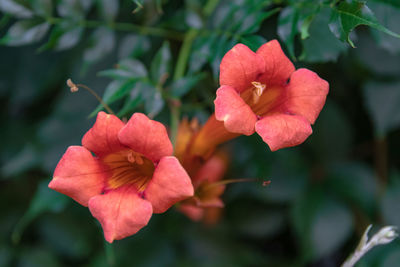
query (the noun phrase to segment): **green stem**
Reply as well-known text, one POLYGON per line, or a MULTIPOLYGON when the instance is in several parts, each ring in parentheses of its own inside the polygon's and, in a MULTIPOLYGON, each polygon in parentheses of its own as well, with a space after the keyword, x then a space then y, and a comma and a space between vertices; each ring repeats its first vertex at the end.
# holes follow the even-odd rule
POLYGON ((106 258, 108 266, 112 267, 116 265, 114 249, 113 250, 113 245, 109 243, 106 241, 104 241, 104 246, 106 258))
MULTIPOLYGON (((177 63, 175 67, 174 73, 173 80, 176 81, 180 79, 184 76, 193 42, 199 33, 198 29, 190 29, 185 35, 178 57, 177 63)), ((171 123, 170 127, 171 139, 173 145, 175 146, 179 123, 180 113, 180 104, 178 103, 179 99, 172 99, 170 107, 171 111, 171 123)), ((208 0, 203 10, 205 17, 207 17, 211 14, 218 4, 219 0, 208 0)))
POLYGON ((95 97, 103 106, 107 111, 110 114, 115 115, 115 114, 112 110, 103 100, 96 92, 87 86, 82 84, 76 84, 77 87, 83 88, 85 89, 95 97))

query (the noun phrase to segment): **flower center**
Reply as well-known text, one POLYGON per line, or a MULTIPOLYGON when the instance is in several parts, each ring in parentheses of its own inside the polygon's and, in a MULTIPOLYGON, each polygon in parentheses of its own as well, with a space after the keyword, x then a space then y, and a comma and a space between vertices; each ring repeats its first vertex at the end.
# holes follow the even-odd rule
POLYGON ((107 182, 111 189, 115 189, 124 185, 130 184, 134 184, 139 192, 144 191, 148 183, 151 179, 153 175, 155 168, 153 162, 141 154, 133 151, 134 150, 128 150, 110 154, 103 158, 103 163, 107 165, 113 173, 107 182))
POLYGON ((259 82, 258 82, 252 81, 254 82, 251 82, 254 87, 252 91, 253 95, 253 103, 256 104, 259 102, 260 98, 264 91, 266 87, 266 85, 259 82))
POLYGON ((274 107, 278 98, 282 92, 282 88, 276 87, 269 87, 267 88, 266 84, 256 81, 251 82, 252 87, 242 92, 241 95, 242 99, 247 103, 256 115, 262 116, 271 111, 274 107))

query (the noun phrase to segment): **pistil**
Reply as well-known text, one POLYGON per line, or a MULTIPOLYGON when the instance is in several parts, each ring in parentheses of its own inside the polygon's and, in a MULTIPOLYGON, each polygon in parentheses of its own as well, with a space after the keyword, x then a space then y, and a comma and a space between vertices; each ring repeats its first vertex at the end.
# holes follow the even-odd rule
POLYGON ((257 104, 266 87, 266 85, 259 82, 257 82, 253 81, 252 84, 254 86, 253 91, 253 100, 254 104, 257 104))

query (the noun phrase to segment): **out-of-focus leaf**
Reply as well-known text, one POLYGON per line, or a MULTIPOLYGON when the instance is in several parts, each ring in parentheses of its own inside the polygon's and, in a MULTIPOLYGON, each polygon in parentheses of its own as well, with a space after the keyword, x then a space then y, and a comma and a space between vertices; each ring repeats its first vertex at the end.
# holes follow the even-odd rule
POLYGON ((24 19, 28 19, 33 17, 33 12, 29 9, 13 0, 1 0, 0 3, 0 10, 5 13, 9 13, 17 18, 24 19))
POLYGON ((84 29, 78 26, 70 26, 61 24, 54 27, 52 31, 48 42, 39 49, 39 51, 43 51, 52 48, 57 51, 60 51, 72 48, 78 43, 82 36, 84 29))
POLYGON ((365 2, 355 1, 349 3, 345 1, 341 1, 340 4, 332 9, 332 14, 329 25, 330 30, 334 33, 336 37, 343 41, 347 41, 352 47, 355 47, 354 44, 350 38, 350 32, 356 27, 360 25, 366 25, 376 29, 390 35, 395 37, 400 38, 400 35, 391 31, 379 23, 372 12, 368 7, 365 2))
POLYGON ((52 0, 32 0, 31 3, 33 9, 35 13, 39 15, 44 17, 48 17, 52 16, 53 7, 53 3, 52 0))
POLYGON ((51 24, 45 23, 40 23, 36 20, 22 20, 24 21, 19 21, 13 24, 9 29, 6 35, 0 40, 0 44, 3 44, 11 46, 18 46, 30 44, 38 41, 42 39, 48 30, 51 24))
POLYGON ((145 101, 145 111, 150 118, 154 118, 162 109, 164 106, 164 101, 160 92, 154 87, 150 85, 144 85, 148 88, 146 89, 142 88, 142 94, 145 101))
POLYGON ((109 21, 113 21, 118 14, 119 8, 119 1, 99 0, 97 2, 102 16, 105 20, 109 21))
MULTIPOLYGON (((107 88, 105 90, 103 97, 103 101, 107 104, 111 104, 116 101, 120 99, 129 93, 134 87, 137 81, 136 79, 124 80, 115 80, 108 84, 107 88)), ((100 103, 99 106, 88 116, 90 117, 95 116, 98 112, 104 108, 100 103)))
POLYGON ((200 16, 197 13, 189 11, 185 13, 185 18, 187 25, 191 27, 192 28, 196 29, 200 29, 203 25, 203 23, 200 16))
POLYGON ((328 100, 326 103, 317 120, 314 127, 313 132, 309 139, 309 144, 312 148, 316 157, 318 157, 318 160, 326 164, 330 164, 335 161, 340 161, 348 155, 353 142, 353 130, 350 122, 343 111, 333 102, 328 100), (331 126, 335 124, 335 128, 331 126))
POLYGON ((112 51, 114 47, 115 43, 115 33, 109 29, 103 27, 96 29, 93 33, 91 37, 90 45, 84 53, 84 58, 85 62, 89 63, 93 63, 99 60, 112 51))
POLYGON ((200 74, 189 76, 184 77, 172 83, 170 92, 171 96, 178 98, 182 97, 183 96, 189 92, 198 82, 204 78, 204 73, 200 73, 200 74))
POLYGON ((331 200, 325 200, 316 213, 311 222, 311 241, 313 250, 314 258, 318 259, 336 251, 351 235, 353 228, 352 214, 346 206, 338 202, 331 200))
POLYGON ((140 61, 133 59, 126 58, 119 62, 116 69, 107 70, 99 72, 99 75, 109 77, 115 79, 126 79, 143 78, 147 76, 147 72, 146 68, 140 61))
POLYGON ((228 37, 224 36, 220 38, 219 38, 215 44, 215 48, 211 50, 212 52, 209 59, 213 71, 214 79, 218 81, 220 63, 223 57, 226 53, 230 49, 237 43, 237 40, 233 39, 229 39, 228 37))
POLYGON ((210 57, 212 50, 212 48, 217 40, 219 38, 217 34, 211 34, 213 35, 205 36, 201 36, 195 39, 195 40, 192 47, 193 47, 192 51, 193 51, 190 56, 188 71, 190 73, 194 73, 200 70, 207 62, 210 57))
POLYGON ((327 180, 328 186, 330 190, 342 199, 345 199, 353 203, 357 206, 362 208, 364 211, 372 216, 375 210, 378 192, 378 187, 374 171, 368 165, 356 162, 352 163, 345 163, 333 164, 329 168, 329 175, 330 179, 327 180))
POLYGON ((267 41, 264 37, 257 35, 246 35, 240 37, 240 41, 244 44, 248 46, 251 50, 256 51, 259 47, 267 42, 267 41))
MULTIPOLYGON (((398 6, 391 5, 390 3, 384 3, 387 1, 369 1, 368 5, 374 13, 378 20, 382 22, 382 25, 396 32, 400 32, 400 16, 398 16, 400 9, 400 2, 398 1, 398 6)), ((400 39, 393 37, 382 32, 377 30, 372 30, 373 34, 377 41, 380 46, 393 54, 400 52, 400 39)), ((395 3, 395 1, 392 2, 395 3)))
POLYGON ((123 116, 134 110, 135 108, 143 102, 143 99, 141 95, 141 86, 142 86, 140 82, 136 83, 136 84, 134 89, 130 91, 129 96, 126 100, 123 106, 120 110, 118 114, 119 117, 123 116))
POLYGON ((155 56, 151 64, 150 72, 151 76, 153 82, 157 84, 161 82, 165 81, 165 78, 171 75, 171 56, 170 47, 168 42, 164 42, 163 44, 155 56))
POLYGON ((392 267, 398 265, 400 262, 400 249, 398 248, 397 250, 393 251, 384 257, 382 264, 379 266, 384 267, 392 267))
POLYGON ((1 168, 1 174, 3 175, 3 179, 6 178, 17 175, 37 165, 40 161, 40 155, 39 151, 32 146, 28 145, 14 157, 9 159, 1 168))
POLYGON ((61 0, 57 6, 57 11, 60 16, 70 18, 70 19, 78 21, 83 19, 90 8, 92 6, 93 2, 92 0, 61 0))
POLYGON ((365 105, 371 116, 375 129, 377 135, 382 136, 386 135, 389 131, 395 129, 400 126, 400 83, 388 83, 390 84, 375 82, 370 82, 366 84, 363 91, 365 100, 365 105))
POLYGON ((17 266, 26 267, 52 266, 57 267, 62 266, 57 259, 57 258, 54 254, 50 253, 49 252, 47 247, 43 247, 35 246, 36 247, 19 250, 19 253, 17 261, 17 266))
POLYGON ((294 204, 292 212, 292 222, 295 226, 295 230, 299 238, 301 249, 301 256, 303 260, 311 258, 318 259, 332 253, 342 245, 351 234, 353 226, 352 217, 351 213, 346 206, 332 199, 328 196, 324 194, 320 188, 316 188, 308 192, 294 204))
POLYGON ((383 217, 385 224, 394 225, 400 228, 400 215, 399 211, 400 195, 400 175, 397 173, 393 173, 391 176, 391 180, 382 199, 381 205, 381 209, 383 217))
POLYGON ((266 12, 262 12, 254 14, 251 14, 252 12, 242 21, 240 26, 236 33, 241 34, 250 34, 254 33, 258 31, 263 21, 280 11, 280 8, 276 8, 266 12))
POLYGON ((288 49, 289 55, 293 58, 295 57, 294 48, 294 41, 295 37, 298 33, 298 27, 297 27, 299 16, 297 11, 294 7, 290 6, 288 6, 281 11, 278 20, 278 28, 277 30, 280 37, 285 43, 288 49))
POLYGON ((135 58, 140 56, 146 53, 150 48, 150 43, 149 39, 145 36, 131 34, 126 36, 122 39, 120 43, 118 55, 120 59, 131 57, 135 58))
POLYGON ((317 62, 336 61, 338 57, 342 52, 346 50, 348 45, 344 44, 332 35, 328 28, 329 16, 330 10, 327 8, 323 8, 314 18, 309 26, 308 31, 309 36, 306 38, 302 38, 303 50, 302 54, 299 59, 309 62, 317 62))
POLYGON ((49 181, 45 180, 40 183, 36 192, 32 200, 28 209, 15 227, 14 231, 12 235, 12 239, 14 243, 18 243, 22 235, 25 228, 36 218, 43 213, 48 211, 53 212, 57 212, 61 211, 65 207, 68 202, 68 198, 61 194, 48 188, 49 181))

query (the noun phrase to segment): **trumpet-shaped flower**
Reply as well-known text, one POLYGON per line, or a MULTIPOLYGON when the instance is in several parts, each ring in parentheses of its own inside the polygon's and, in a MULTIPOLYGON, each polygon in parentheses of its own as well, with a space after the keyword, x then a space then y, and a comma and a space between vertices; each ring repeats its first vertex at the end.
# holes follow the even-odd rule
POLYGON ((217 120, 223 122, 226 129, 230 132, 238 134, 250 135, 257 132, 268 145, 272 151, 282 148, 298 145, 305 141, 312 132, 311 126, 318 116, 325 102, 329 86, 327 82, 319 77, 316 73, 304 68, 296 70, 290 60, 286 57, 277 41, 273 40, 261 46, 255 53, 243 44, 236 45, 223 57, 220 67, 220 82, 221 86, 217 91, 217 96, 215 102, 215 116, 217 120))
POLYGON ((165 128, 161 123, 149 119, 143 114, 135 113, 126 124, 125 124, 115 116, 100 112, 93 127, 86 133, 82 140, 82 146, 72 146, 68 148, 55 169, 53 180, 49 183, 49 187, 72 198, 83 206, 87 206, 94 217, 99 220, 104 232, 105 239, 110 243, 134 234, 147 224, 153 213, 163 213, 174 204, 187 198, 193 196, 194 191, 190 178, 177 159, 172 156, 173 149, 165 128))

